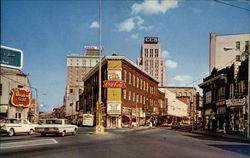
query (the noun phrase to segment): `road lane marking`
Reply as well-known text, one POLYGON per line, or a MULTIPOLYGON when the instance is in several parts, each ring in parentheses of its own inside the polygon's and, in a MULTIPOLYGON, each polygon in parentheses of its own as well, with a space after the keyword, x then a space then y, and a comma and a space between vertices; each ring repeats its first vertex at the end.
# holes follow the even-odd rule
POLYGON ((0 148, 1 149, 13 148, 22 147, 34 146, 41 145, 55 144, 59 143, 54 139, 44 139, 42 140, 37 140, 21 141, 17 142, 5 143, 1 143, 0 148))

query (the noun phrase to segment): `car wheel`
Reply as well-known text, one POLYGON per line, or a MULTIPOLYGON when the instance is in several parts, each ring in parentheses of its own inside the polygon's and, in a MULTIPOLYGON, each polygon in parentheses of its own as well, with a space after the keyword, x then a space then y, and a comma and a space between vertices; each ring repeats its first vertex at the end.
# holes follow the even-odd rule
POLYGON ((77 129, 75 129, 72 133, 72 135, 76 135, 77 133, 77 129))
POLYGON ((41 136, 46 136, 46 133, 41 133, 41 136))
POLYGON ((34 132, 33 128, 32 130, 31 128, 28 134, 28 135, 32 135, 34 132))
POLYGON ((12 136, 16 133, 14 133, 14 129, 10 129, 8 133, 8 136, 12 136))
POLYGON ((65 132, 63 131, 61 134, 62 138, 63 137, 65 136, 65 132))

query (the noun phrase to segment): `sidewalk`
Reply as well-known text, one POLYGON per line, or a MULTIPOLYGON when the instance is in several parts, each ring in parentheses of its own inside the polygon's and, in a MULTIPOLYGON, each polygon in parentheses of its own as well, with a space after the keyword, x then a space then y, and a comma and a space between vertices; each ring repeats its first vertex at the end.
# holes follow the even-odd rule
POLYGON ((235 135, 223 133, 211 132, 200 130, 195 130, 190 132, 192 133, 206 135, 208 135, 218 137, 228 138, 240 140, 244 141, 249 142, 246 137, 245 137, 241 135, 235 135))

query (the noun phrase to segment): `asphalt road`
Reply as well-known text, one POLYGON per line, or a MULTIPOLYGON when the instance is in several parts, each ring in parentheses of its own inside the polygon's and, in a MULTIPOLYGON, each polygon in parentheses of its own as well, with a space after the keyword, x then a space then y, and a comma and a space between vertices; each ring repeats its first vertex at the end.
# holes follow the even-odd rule
POLYGON ((89 134, 92 130, 92 128, 81 127, 77 136, 73 136, 69 135, 64 137, 61 137, 50 135, 43 137, 37 134, 30 136, 23 134, 11 137, 1 135, 0 156, 2 158, 6 157, 11 158, 62 158, 66 157, 69 158, 135 158, 249 158, 249 144, 241 141, 229 139, 212 137, 213 136, 206 136, 184 132, 167 128, 157 128, 151 129, 147 128, 137 129, 110 129, 105 131, 111 132, 109 135, 95 136, 89 134))

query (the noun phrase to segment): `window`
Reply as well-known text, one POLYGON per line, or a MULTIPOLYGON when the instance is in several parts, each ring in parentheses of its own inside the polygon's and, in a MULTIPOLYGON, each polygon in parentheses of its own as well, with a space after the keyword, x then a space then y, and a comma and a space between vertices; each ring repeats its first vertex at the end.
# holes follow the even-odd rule
POLYGON ((129 91, 128 101, 129 100, 131 100, 131 91, 129 91))
POLYGON ((123 92, 123 98, 126 99, 126 89, 124 89, 123 92))
POLYGON ((131 84, 131 73, 129 71, 129 84, 131 84))
POLYGON ((133 74, 133 86, 135 86, 135 76, 133 74))
POLYGON ((245 41, 245 51, 250 50, 249 45, 249 41, 245 41))
POLYGON ((0 96, 2 96, 2 84, 0 84, 0 96))
POLYGON ((145 49, 145 57, 148 57, 148 49, 145 49))
POLYGON ((220 87, 218 90, 218 98, 216 99, 220 100, 225 99, 225 87, 220 87))
POLYGON ((243 93, 244 91, 244 85, 245 87, 244 81, 240 81, 239 84, 239 93, 243 93))
POLYGON ((230 84, 229 89, 229 98, 234 98, 234 84, 230 84))
POLYGON ((19 118, 20 120, 21 116, 21 113, 17 113, 15 114, 16 118, 19 118))
POLYGON ((126 70, 124 70, 124 81, 126 81, 126 74, 127 74, 126 70))
POLYGON ((208 104, 212 102, 212 91, 209 91, 205 93, 205 103, 208 104))
POLYGON ((155 57, 158 57, 160 55, 158 53, 158 49, 155 49, 155 57))
POLYGON ((135 93, 133 92, 132 100, 134 103, 135 99, 135 93))
POLYGON ((236 49, 240 49, 240 41, 236 41, 236 49))
POLYGON ((139 88, 139 78, 137 76, 137 88, 139 88))
POLYGON ((150 49, 150 57, 153 57, 153 49, 150 49))

